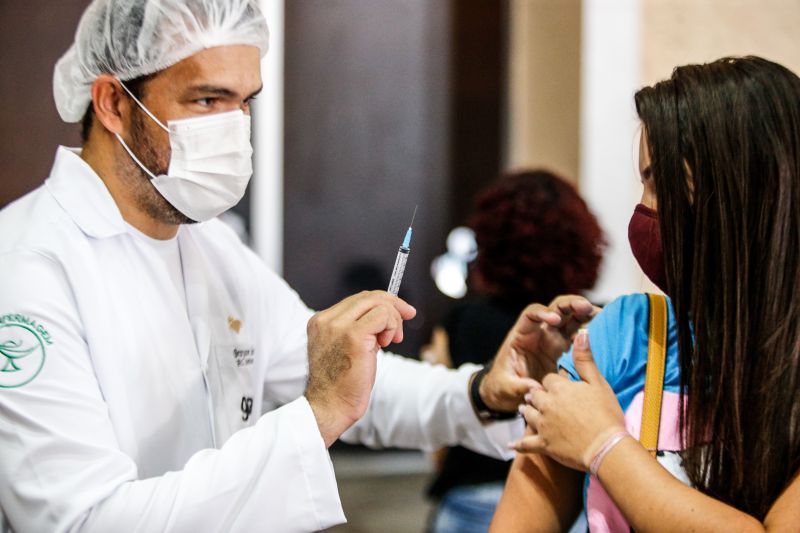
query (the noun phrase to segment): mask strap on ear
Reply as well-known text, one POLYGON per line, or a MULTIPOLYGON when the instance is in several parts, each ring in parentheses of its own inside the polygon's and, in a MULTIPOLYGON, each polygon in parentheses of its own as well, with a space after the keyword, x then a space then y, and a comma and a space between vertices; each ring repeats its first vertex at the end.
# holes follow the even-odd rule
POLYGON ((115 133, 115 135, 126 151, 129 155, 140 168, 149 175, 152 179, 156 179, 156 177, 147 167, 143 165, 118 133, 115 133))
POLYGON ((120 84, 125 91, 145 113, 153 120, 163 129, 169 133, 169 128, 166 126, 147 109, 144 105, 126 86, 121 80, 118 80, 120 84))

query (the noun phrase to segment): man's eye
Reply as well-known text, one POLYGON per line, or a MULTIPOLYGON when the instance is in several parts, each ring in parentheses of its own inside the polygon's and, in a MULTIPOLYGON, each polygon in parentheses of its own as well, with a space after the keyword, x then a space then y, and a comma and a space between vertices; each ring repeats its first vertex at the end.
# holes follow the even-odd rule
POLYGON ((196 99, 195 102, 196 103, 201 106, 206 107, 213 105, 217 98, 213 98, 209 97, 208 98, 204 98, 196 99))

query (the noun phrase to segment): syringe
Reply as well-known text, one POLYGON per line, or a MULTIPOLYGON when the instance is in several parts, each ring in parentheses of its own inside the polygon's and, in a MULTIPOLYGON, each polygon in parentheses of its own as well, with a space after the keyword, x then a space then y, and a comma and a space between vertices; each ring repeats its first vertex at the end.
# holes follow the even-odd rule
POLYGON ((399 248, 391 276, 388 291, 391 294, 397 296, 404 272, 408 256, 410 252, 410 245, 412 234, 413 223, 418 205, 416 206, 408 229, 406 233, 402 244, 399 248))

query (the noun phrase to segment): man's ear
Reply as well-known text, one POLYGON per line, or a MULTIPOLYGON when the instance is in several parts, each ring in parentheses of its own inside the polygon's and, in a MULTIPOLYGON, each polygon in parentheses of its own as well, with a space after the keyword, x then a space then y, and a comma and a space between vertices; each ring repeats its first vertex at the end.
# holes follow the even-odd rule
POLYGON ((92 105, 96 119, 111 133, 122 134, 126 120, 131 111, 131 100, 125 97, 124 91, 116 78, 107 74, 102 74, 96 78, 91 87, 92 105))

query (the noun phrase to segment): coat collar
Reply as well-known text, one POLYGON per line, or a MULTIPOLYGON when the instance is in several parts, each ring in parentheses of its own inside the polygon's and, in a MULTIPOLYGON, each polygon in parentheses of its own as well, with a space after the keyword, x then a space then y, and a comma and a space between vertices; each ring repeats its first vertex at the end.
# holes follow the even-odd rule
POLYGON ((80 156, 81 149, 60 146, 57 151, 55 161, 49 177, 45 183, 46 188, 84 233, 95 238, 105 238, 126 232, 126 227, 120 211, 104 183, 96 173, 80 156))

